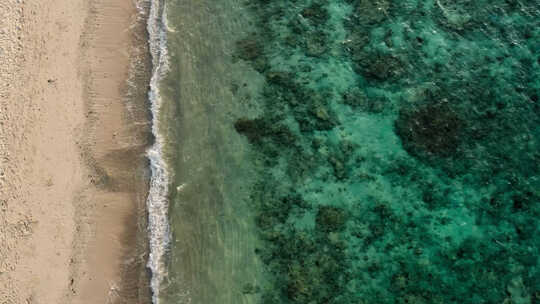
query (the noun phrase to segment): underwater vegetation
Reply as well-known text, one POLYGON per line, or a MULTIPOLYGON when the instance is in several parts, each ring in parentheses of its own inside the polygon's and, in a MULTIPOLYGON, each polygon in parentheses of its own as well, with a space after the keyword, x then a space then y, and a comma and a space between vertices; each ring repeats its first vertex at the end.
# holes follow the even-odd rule
POLYGON ((236 57, 248 63, 266 79, 261 94, 252 100, 263 108, 258 117, 239 117, 233 127, 252 144, 254 160, 262 166, 260 179, 251 191, 252 204, 257 213, 256 223, 264 245, 257 251, 272 277, 272 285, 261 289, 263 303, 344 303, 540 303, 540 104, 540 2, 511 0, 476 1, 462 0, 299 0, 289 1, 249 0, 250 9, 257 17, 257 30, 237 42, 236 57))

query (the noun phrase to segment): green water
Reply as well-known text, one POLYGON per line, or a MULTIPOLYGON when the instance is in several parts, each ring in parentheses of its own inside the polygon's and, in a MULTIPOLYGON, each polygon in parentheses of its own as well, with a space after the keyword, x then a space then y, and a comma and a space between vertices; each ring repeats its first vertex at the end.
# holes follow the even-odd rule
POLYGON ((235 37, 243 34, 249 19, 241 17, 243 8, 235 1, 217 3, 202 0, 188 1, 166 1, 169 27, 168 42, 170 71, 162 84, 163 105, 160 114, 167 140, 166 155, 172 170, 169 201, 170 205, 170 221, 172 238, 168 258, 169 277, 162 284, 162 303, 252 303, 258 295, 245 293, 250 284, 259 286, 261 280, 258 272, 260 261, 255 254, 258 238, 253 219, 254 211, 249 208, 250 185, 256 177, 255 170, 248 161, 249 147, 241 135, 235 132, 233 125, 238 113, 253 113, 257 109, 247 103, 247 97, 233 95, 241 87, 246 91, 265 80, 245 63, 231 61, 231 54, 234 48, 235 37))
POLYGON ((163 284, 163 303, 341 303, 540 303, 540 115, 540 2, 536 0, 425 0, 296 0, 292 1, 246 0, 195 1, 168 0, 170 72, 163 84, 166 101, 160 120, 166 123, 167 157, 174 171, 170 197, 170 221, 173 239, 169 251, 169 277, 163 284))

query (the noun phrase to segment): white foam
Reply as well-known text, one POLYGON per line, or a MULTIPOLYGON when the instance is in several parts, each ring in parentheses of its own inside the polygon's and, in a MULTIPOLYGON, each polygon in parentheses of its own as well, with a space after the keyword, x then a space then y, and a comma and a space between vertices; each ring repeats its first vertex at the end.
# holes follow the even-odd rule
POLYGON ((162 100, 159 91, 160 81, 168 69, 168 61, 166 43, 166 15, 163 0, 150 0, 150 9, 147 24, 147 29, 149 33, 149 43, 152 60, 152 75, 150 83, 149 99, 151 103, 151 109, 153 117, 152 126, 152 132, 155 138, 155 143, 147 152, 147 156, 150 160, 151 170, 150 188, 147 200, 147 205, 149 217, 148 227, 150 251, 147 266, 151 271, 151 280, 152 300, 153 304, 159 304, 160 286, 167 272, 164 261, 164 256, 170 241, 168 218, 168 203, 167 199, 169 180, 167 165, 163 158, 163 138, 159 131, 159 113, 162 100))

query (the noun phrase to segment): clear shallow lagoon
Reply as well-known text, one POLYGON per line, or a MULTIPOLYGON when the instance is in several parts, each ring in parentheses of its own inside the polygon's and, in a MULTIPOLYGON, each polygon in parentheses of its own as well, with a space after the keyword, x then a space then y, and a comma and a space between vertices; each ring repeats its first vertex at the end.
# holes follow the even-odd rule
POLYGON ((341 303, 536 303, 540 301, 540 220, 540 109, 539 100, 540 2, 511 0, 478 1, 458 0, 419 1, 361 0, 308 1, 232 0, 166 0, 169 72, 160 85, 163 102, 159 118, 166 143, 164 153, 170 169, 169 216, 171 239, 166 257, 168 275, 161 285, 161 303, 341 303))

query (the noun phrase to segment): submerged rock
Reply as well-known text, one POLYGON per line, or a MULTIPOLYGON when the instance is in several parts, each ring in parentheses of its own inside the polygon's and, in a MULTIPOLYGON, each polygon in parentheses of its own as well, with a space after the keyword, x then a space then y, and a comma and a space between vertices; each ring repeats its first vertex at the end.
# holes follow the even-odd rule
POLYGON ((398 57, 388 54, 376 53, 378 54, 353 54, 353 61, 355 64, 355 69, 361 73, 367 78, 379 81, 385 81, 403 75, 405 71, 404 64, 398 57))
POLYGON ((291 87, 295 85, 294 80, 293 74, 288 72, 280 71, 267 71, 265 74, 266 79, 270 84, 279 85, 285 87, 291 87))
POLYGON ((266 125, 262 119, 252 119, 242 118, 235 121, 234 127, 237 132, 246 136, 251 143, 258 140, 267 133, 266 125))
POLYGON ((244 60, 252 61, 259 57, 263 54, 263 47, 257 39, 253 37, 250 37, 237 41, 236 46, 237 44, 237 53, 238 57, 244 60))
POLYGON ((318 229, 323 230, 321 231, 327 232, 340 231, 344 229, 347 220, 347 216, 344 210, 340 208, 332 206, 323 206, 319 208, 316 218, 316 222, 318 229))
POLYGON ((260 144, 265 139, 278 145, 291 145, 296 141, 295 136, 285 125, 279 124, 272 124, 261 118, 252 119, 240 118, 234 123, 234 127, 237 132, 246 136, 249 142, 253 144, 260 144))
POLYGON ((305 51, 308 56, 317 57, 318 57, 324 54, 328 49, 327 45, 328 43, 326 38, 326 34, 320 32, 316 32, 306 37, 305 51))
POLYGON ((313 4, 306 8, 301 11, 301 15, 305 18, 316 24, 319 24, 327 22, 329 18, 329 15, 327 10, 322 4, 315 2, 313 4))
POLYGON ((363 108, 369 103, 368 98, 364 91, 357 87, 354 87, 343 94, 343 103, 352 107, 353 108, 359 108, 357 107, 363 108))
POLYGON ((444 100, 439 102, 432 102, 412 108, 408 106, 402 108, 395 123, 395 131, 400 138, 403 146, 409 153, 417 156, 424 155, 449 156, 457 150, 460 143, 460 135, 466 123, 461 120, 458 114, 449 106, 447 101, 444 100))
POLYGON ((368 45, 370 41, 369 32, 362 28, 358 29, 355 28, 353 32, 347 36, 347 39, 343 43, 345 50, 354 56, 354 54, 360 54, 363 48, 368 45))
POLYGON ((379 23, 385 20, 389 15, 389 11, 391 6, 391 2, 387 0, 356 0, 352 1, 354 6, 354 12, 353 17, 357 24, 362 25, 374 25, 379 23))

